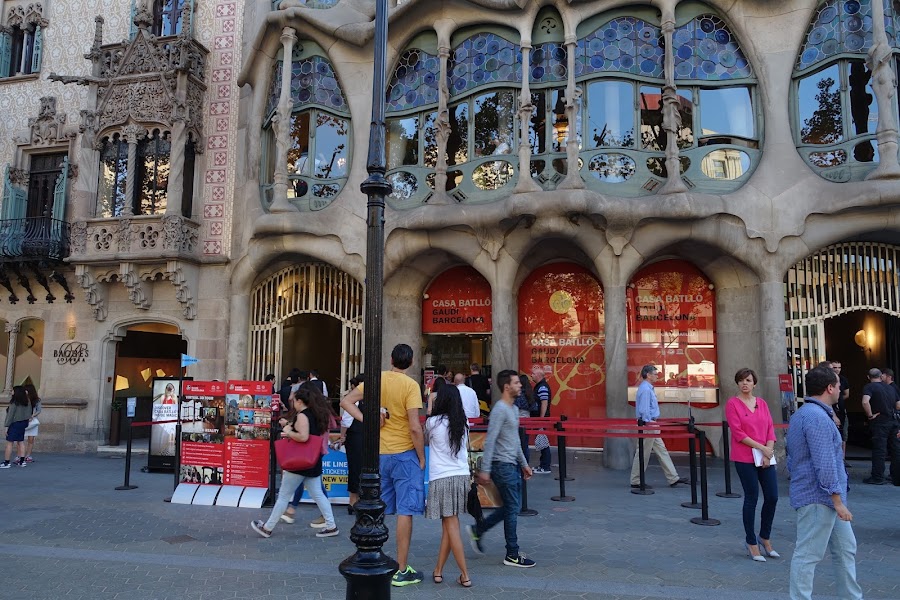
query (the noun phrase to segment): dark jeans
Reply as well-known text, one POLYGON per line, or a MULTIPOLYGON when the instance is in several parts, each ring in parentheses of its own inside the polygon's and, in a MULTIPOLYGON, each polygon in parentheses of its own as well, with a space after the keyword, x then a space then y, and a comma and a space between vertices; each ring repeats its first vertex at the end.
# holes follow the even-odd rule
POLYGON ((525 457, 526 463, 530 461, 530 448, 528 439, 528 435, 524 433, 525 429, 521 427, 519 430, 521 446, 525 457))
POLYGON ((549 447, 541 450, 540 453, 540 468, 546 471, 549 471, 551 467, 551 450, 549 447))
POLYGON ((900 473, 900 441, 896 437, 897 424, 896 420, 879 417, 868 424, 872 438, 872 466, 871 475, 873 479, 884 480, 885 460, 888 449, 890 449, 892 463, 891 468, 892 478, 896 484, 900 473))
POLYGON ((745 540, 747 544, 754 545, 758 543, 755 527, 755 514, 758 501, 760 487, 762 487, 764 500, 761 515, 759 537, 767 540, 770 539, 772 525, 778 500, 777 477, 776 467, 758 468, 753 463, 733 462, 735 469, 739 477, 744 491, 743 514, 743 523, 745 531, 745 540))
POLYGON ((348 492, 358 494, 362 463, 363 459, 363 437, 362 432, 357 432, 348 430, 345 441, 345 448, 348 466, 348 492))
POLYGON ((496 509, 481 522, 475 526, 476 532, 479 537, 496 525, 502 520, 504 524, 504 532, 506 544, 506 556, 515 557, 519 555, 519 547, 517 541, 517 519, 521 506, 521 490, 522 482, 520 468, 515 464, 493 461, 491 468, 491 478, 500 493, 504 506, 496 509))

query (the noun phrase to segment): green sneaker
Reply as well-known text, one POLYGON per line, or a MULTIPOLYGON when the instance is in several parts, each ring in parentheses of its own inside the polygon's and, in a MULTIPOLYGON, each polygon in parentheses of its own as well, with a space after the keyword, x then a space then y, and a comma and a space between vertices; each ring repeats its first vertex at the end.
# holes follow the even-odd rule
POLYGON ((411 566, 407 565, 406 570, 396 572, 392 579, 391 585, 397 587, 401 587, 422 582, 423 579, 420 573, 414 570, 411 566))

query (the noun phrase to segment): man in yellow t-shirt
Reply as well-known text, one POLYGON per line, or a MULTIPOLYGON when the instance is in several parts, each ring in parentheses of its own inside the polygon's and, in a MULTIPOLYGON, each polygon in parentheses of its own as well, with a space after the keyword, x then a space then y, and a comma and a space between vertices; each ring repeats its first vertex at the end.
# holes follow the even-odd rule
MULTIPOLYGON (((424 435, 419 417, 422 401, 419 385, 404 373, 412 365, 413 351, 407 344, 397 344, 391 354, 392 370, 382 373, 381 388, 381 406, 384 423, 380 431, 380 459, 381 497, 386 505, 385 514, 397 514, 397 524, 396 528, 398 571, 393 577, 392 585, 400 587, 421 582, 423 576, 407 564, 412 528, 412 516, 424 514, 424 435)), ((341 399, 341 407, 356 420, 363 421, 363 416, 356 403, 363 400, 363 384, 341 399)))

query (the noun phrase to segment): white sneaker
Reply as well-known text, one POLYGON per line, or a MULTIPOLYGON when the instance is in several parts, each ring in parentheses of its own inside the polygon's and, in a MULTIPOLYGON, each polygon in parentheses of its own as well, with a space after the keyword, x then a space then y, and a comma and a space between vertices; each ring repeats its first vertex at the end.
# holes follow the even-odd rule
POLYGON ((339 535, 339 531, 336 526, 331 528, 323 528, 314 535, 319 538, 331 537, 339 535))
POLYGON ((309 523, 309 527, 317 529, 322 529, 326 527, 325 517, 319 517, 309 523))
POLYGON ((271 537, 272 531, 265 529, 263 522, 259 520, 255 520, 251 522, 251 528, 263 538, 267 538, 271 537))
POLYGON ((290 524, 294 523, 296 519, 292 516, 287 514, 288 513, 285 513, 280 516, 280 519, 286 523, 290 524))
POLYGON ((0 465, 0 469, 8 469, 12 466, 10 462, 6 461, 5 461, 1 464, 0 465))
POLYGON ((533 469, 533 473, 536 474, 548 474, 552 473, 552 471, 548 469, 544 469, 540 467, 537 467, 533 469))

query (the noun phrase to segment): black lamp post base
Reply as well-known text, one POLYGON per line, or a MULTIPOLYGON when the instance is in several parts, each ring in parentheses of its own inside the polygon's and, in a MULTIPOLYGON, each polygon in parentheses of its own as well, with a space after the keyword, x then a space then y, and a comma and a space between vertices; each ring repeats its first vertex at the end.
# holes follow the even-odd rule
POLYGON ((385 600, 391 598, 391 580, 393 575, 398 569, 398 563, 393 559, 379 550, 374 552, 364 551, 358 551, 340 564, 339 571, 347 579, 346 600, 385 600))

